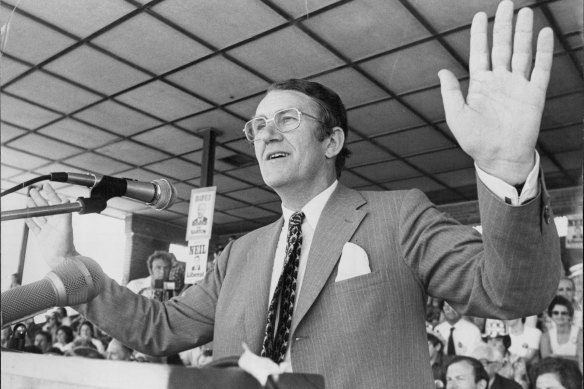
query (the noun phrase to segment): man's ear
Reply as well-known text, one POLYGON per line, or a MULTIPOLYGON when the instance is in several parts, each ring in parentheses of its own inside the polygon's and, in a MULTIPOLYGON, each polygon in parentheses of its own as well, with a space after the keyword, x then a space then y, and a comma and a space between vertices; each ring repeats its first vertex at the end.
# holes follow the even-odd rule
POLYGON ((332 129, 332 133, 325 138, 326 146, 325 154, 326 158, 333 158, 337 156, 341 151, 343 147, 345 140, 345 136, 344 132, 341 127, 336 126, 332 129))
POLYGON ((487 389, 488 385, 488 381, 484 380, 486 379, 481 379, 478 383, 477 381, 477 385, 476 385, 478 389, 487 389))

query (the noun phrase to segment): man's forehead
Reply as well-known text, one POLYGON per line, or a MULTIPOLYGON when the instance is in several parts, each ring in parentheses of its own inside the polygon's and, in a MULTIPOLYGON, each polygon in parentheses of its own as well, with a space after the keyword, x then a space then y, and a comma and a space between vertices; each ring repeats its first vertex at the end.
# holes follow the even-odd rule
POLYGON ((311 97, 301 92, 294 90, 274 90, 267 93, 258 105, 254 116, 259 116, 272 117, 276 111, 287 108, 297 108, 301 110, 305 110, 312 107, 316 104, 311 97))

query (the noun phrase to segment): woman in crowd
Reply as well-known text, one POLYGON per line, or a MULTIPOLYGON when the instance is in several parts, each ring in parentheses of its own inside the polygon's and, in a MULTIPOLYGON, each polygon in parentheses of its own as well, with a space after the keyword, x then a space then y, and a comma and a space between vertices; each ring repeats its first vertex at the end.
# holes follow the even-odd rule
POLYGON ((73 331, 70 326, 62 325, 57 329, 56 336, 56 341, 53 345, 53 347, 57 348, 63 352, 64 352, 71 347, 70 345, 74 339, 74 335, 73 331))
POLYGON ((539 356, 539 350, 542 333, 539 329, 525 325, 526 318, 516 319, 506 321, 511 342, 509 349, 511 353, 523 358, 528 366, 537 361, 539 356))
POLYGON ((572 305, 567 299, 561 296, 555 296, 549 306, 547 312, 555 325, 542 335, 540 349, 542 358, 551 357, 560 357, 574 360, 582 365, 582 330, 576 326, 572 324, 574 312, 572 305))
POLYGON ((91 342, 101 354, 105 354, 105 348, 103 344, 99 339, 95 338, 95 332, 94 327, 92 323, 88 321, 84 321, 79 327, 79 338, 81 338, 91 342))

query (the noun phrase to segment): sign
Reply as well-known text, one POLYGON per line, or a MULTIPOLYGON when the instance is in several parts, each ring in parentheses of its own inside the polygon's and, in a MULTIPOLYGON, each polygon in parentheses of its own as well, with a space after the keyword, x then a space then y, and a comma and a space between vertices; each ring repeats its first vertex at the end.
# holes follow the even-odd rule
POLYGON ((567 215, 568 222, 566 240, 566 248, 573 249, 583 249, 583 220, 582 215, 567 215))
POLYGON ((186 241, 201 239, 210 239, 212 230, 214 207, 216 192, 216 187, 204 187, 206 188, 194 189, 191 191, 191 195, 189 209, 189 215, 187 223, 186 236, 186 241))
POLYGON ((189 241, 185 271, 185 284, 192 284, 198 281, 204 277, 207 269, 207 265, 209 241, 207 238, 203 240, 197 240, 189 241))

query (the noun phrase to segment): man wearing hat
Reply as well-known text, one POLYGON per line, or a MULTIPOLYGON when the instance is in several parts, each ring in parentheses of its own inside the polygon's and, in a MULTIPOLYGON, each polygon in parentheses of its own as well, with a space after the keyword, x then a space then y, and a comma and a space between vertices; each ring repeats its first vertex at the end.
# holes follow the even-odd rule
MULTIPOLYGON (((525 361, 518 356, 510 352, 511 340, 506 322, 502 320, 487 319, 485 323, 485 332, 481 335, 489 347, 495 351, 494 358, 487 358, 488 360, 497 362, 488 368, 485 367, 490 374, 489 368, 493 371, 492 376, 493 385, 497 382, 497 386, 491 386, 494 388, 517 388, 522 387, 527 388, 527 374, 525 361), (505 382, 510 381, 521 385, 517 386, 509 384, 501 386, 500 382, 505 382)), ((490 353, 487 349, 481 349, 477 347, 472 354, 476 359, 476 353, 485 352, 485 350, 490 353)))

